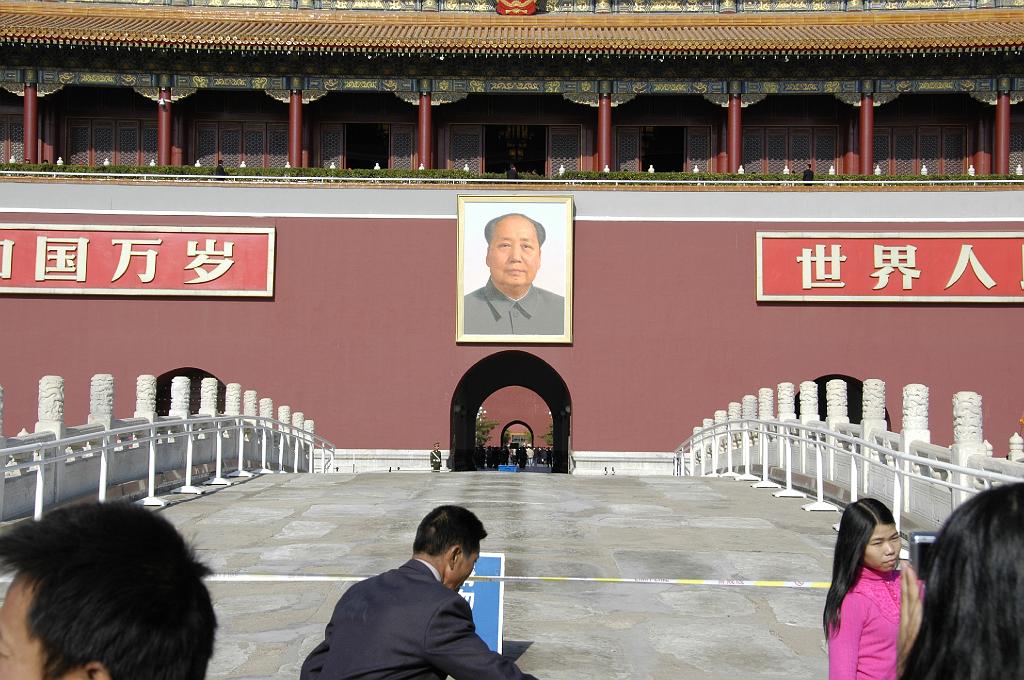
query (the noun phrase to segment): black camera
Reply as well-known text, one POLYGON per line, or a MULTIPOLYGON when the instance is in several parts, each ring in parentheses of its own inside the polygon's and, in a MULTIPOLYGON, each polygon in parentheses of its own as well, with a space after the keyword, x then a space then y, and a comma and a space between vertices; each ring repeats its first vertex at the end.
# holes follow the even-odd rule
POLYGON ((920 580, 926 580, 930 569, 933 553, 934 544, 938 535, 937 532, 912 532, 909 537, 909 543, 910 561, 914 568, 920 580))

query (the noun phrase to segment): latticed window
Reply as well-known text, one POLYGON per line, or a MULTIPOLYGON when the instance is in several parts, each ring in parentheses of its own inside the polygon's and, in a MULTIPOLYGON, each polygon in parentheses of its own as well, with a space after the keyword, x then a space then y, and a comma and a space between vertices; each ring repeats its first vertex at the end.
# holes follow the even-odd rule
POLYGON ((130 123, 126 125, 119 125, 118 129, 117 150, 117 163, 127 165, 137 165, 139 162, 139 141, 138 128, 136 124, 130 123))
MULTIPOLYGON (((767 173, 782 173, 787 164, 786 141, 786 130, 769 130, 766 134, 766 149, 767 173)), ((749 167, 744 169, 750 171, 749 167)))
POLYGON ((404 125, 390 125, 390 167, 400 169, 412 169, 415 150, 415 132, 412 126, 404 125))
POLYGON ((1018 165, 1024 167, 1024 125, 1016 125, 1011 127, 1010 142, 1010 172, 1015 173, 1018 165))
POLYGON ((0 116, 0 157, 0 161, 7 162, 13 157, 17 163, 23 160, 23 125, 21 117, 11 116, 0 116))
POLYGON ((158 130, 156 126, 142 126, 142 134, 141 163, 144 165, 157 162, 158 140, 158 130))
POLYGON ((243 157, 248 167, 264 167, 265 161, 265 129, 262 125, 257 127, 247 126, 244 133, 244 140, 243 157))
POLYGON ((287 125, 268 125, 267 128, 267 167, 276 168, 284 168, 288 162, 288 130, 287 125))
POLYGON ((638 172, 640 168, 640 130, 636 127, 618 127, 617 131, 616 148, 616 169, 625 172, 638 172))
POLYGON ((790 133, 790 141, 789 166, 794 173, 802 172, 812 158, 811 147, 811 130, 792 130, 790 133))
POLYGON ((915 136, 913 131, 899 130, 894 133, 893 148, 894 174, 899 175, 905 175, 916 174, 915 159, 915 136))
POLYGON ((68 163, 75 165, 90 165, 90 155, 91 127, 88 125, 72 125, 70 129, 68 163))
POLYGON ((965 147, 965 132, 961 129, 945 129, 943 136, 943 144, 944 166, 942 170, 944 174, 952 175, 965 174, 964 159, 966 154, 965 147))
POLYGON ((482 130, 480 126, 461 125, 451 127, 451 148, 450 161, 453 168, 460 169, 468 165, 471 172, 479 173, 481 162, 482 130))
MULTIPOLYGON (((823 174, 827 173, 830 167, 835 167, 837 152, 837 135, 834 129, 828 128, 823 128, 814 130, 814 156, 816 172, 823 174)), ((850 168, 845 171, 849 172, 850 168)))
POLYGON ((220 159, 226 167, 238 167, 241 161, 241 140, 242 134, 240 129, 235 127, 221 129, 220 152, 220 159))
POLYGON ((879 167, 883 174, 892 174, 891 154, 890 143, 890 131, 887 129, 876 129, 873 141, 873 157, 875 164, 879 167))
POLYGON ((197 134, 196 157, 197 162, 204 166, 212 166, 216 164, 218 141, 218 129, 216 125, 205 125, 199 127, 197 134))
POLYGON ((941 172, 940 163, 941 156, 940 143, 940 136, 937 131, 932 130, 928 131, 920 131, 919 138, 920 168, 926 167, 930 174, 938 174, 941 172))
POLYGON ((114 163, 114 130, 112 125, 94 125, 93 132, 93 136, 94 156, 96 164, 102 164, 106 159, 114 163))
POLYGON ((742 154, 742 164, 746 173, 756 173, 763 172, 762 162, 763 156, 763 131, 760 129, 751 129, 743 133, 742 154))
POLYGON ((344 126, 340 125, 331 125, 322 127, 320 138, 320 150, 321 164, 325 167, 330 167, 332 162, 336 168, 343 168, 343 161, 342 157, 344 140, 344 126))
POLYGON ((580 169, 581 148, 580 139, 580 128, 575 126, 567 127, 550 127, 549 132, 549 153, 551 174, 556 174, 559 168, 563 167, 568 171, 576 171, 580 169))
POLYGON ((697 166, 700 171, 703 172, 708 170, 710 157, 710 130, 706 128, 692 128, 687 130, 687 154, 686 171, 692 171, 693 167, 697 166))

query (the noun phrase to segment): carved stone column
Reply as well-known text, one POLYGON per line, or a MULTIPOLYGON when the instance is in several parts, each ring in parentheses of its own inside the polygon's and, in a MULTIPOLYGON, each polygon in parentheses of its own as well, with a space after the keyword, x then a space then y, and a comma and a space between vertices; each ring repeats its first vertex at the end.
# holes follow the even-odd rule
POLYGON ((241 415, 241 395, 242 391, 240 383, 227 383, 225 393, 225 405, 224 414, 230 416, 236 416, 241 415))
POLYGON ((777 385, 778 417, 779 421, 796 420, 795 405, 795 389, 793 383, 789 382, 782 382, 777 385))
POLYGON ((757 418, 757 413, 758 399, 753 395, 745 395, 742 399, 742 408, 741 406, 743 420, 753 420, 757 418))
POLYGON ((804 424, 811 422, 820 420, 818 398, 817 384, 812 381, 803 381, 800 385, 800 404, 801 408, 800 417, 800 422, 804 424))
POLYGON ((90 388, 90 412, 88 418, 88 424, 101 424, 106 428, 110 430, 113 418, 114 394, 114 377, 110 374, 97 374, 91 377, 90 388))
POLYGON ((187 418, 190 414, 190 386, 191 382, 189 378, 185 376, 172 377, 171 392, 171 402, 168 416, 179 418, 187 418))
MULTIPOLYGON (((1009 450, 1007 458, 1013 462, 1024 462, 1024 440, 1019 433, 1013 433, 1009 440, 1009 450)), ((0 391, 0 395, 2 395, 2 391, 0 391)))
POLYGON ((830 429, 835 429, 836 425, 849 423, 848 408, 847 383, 841 379, 833 379, 826 382, 826 423, 830 429))
POLYGON ((928 415, 929 403, 929 388, 922 384, 907 384, 903 390, 903 417, 902 430, 905 451, 909 451, 910 442, 917 441, 930 442, 929 419, 928 415))
POLYGON ((59 376, 48 375, 41 378, 39 382, 38 407, 38 420, 35 426, 35 432, 53 432, 58 439, 64 436, 64 379, 59 376))
POLYGON ((282 405, 278 407, 278 420, 285 424, 290 424, 292 419, 292 411, 290 406, 286 405, 282 405))
POLYGON ((218 380, 215 378, 204 378, 201 380, 200 395, 200 404, 198 414, 202 416, 217 416, 217 404, 218 380))
POLYGON ((152 422, 157 418, 156 408, 156 390, 157 380, 154 375, 144 374, 137 377, 136 404, 134 415, 135 418, 144 418, 152 422))
POLYGON ((862 414, 861 426, 863 439, 869 441, 873 433, 886 430, 885 411, 885 382, 879 379, 867 379, 863 385, 862 414))
POLYGON ((955 394, 952 398, 954 426, 954 443, 951 448, 952 454, 952 462, 957 465, 966 466, 967 458, 971 455, 985 455, 987 452, 983 436, 982 398, 980 394, 974 392, 962 391, 955 394))
POLYGON ((274 412, 274 404, 272 399, 268 398, 261 398, 259 401, 259 416, 262 418, 273 418, 274 412))
POLYGON ((247 417, 254 417, 258 415, 258 406, 257 391, 253 390, 246 390, 243 394, 243 415, 247 417))

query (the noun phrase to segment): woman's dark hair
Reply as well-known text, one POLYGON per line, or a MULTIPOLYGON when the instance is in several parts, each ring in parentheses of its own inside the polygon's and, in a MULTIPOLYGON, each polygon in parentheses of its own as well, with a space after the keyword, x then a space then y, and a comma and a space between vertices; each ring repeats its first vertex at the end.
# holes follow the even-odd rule
POLYGON ((932 551, 932 560, 927 583, 921 628, 902 675, 903 680, 990 680, 1019 677, 1024 663, 1024 495, 1024 484, 1018 483, 994 488, 979 494, 955 510, 943 527, 932 551))
POLYGON ((890 510, 881 502, 873 498, 865 498, 853 502, 844 510, 840 523, 834 555, 831 585, 827 595, 823 616, 823 626, 826 638, 840 626, 840 611, 843 600, 849 591, 856 583, 866 547, 876 527, 880 525, 896 524, 894 518, 890 510))

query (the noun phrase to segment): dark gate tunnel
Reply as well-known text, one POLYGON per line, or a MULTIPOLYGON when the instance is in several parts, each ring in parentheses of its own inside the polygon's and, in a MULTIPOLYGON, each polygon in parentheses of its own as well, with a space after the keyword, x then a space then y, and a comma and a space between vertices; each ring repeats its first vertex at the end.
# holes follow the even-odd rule
POLYGON ((475 443, 476 414, 487 397, 503 387, 518 386, 534 391, 546 404, 552 415, 552 472, 568 472, 569 442, 571 427, 571 398, 564 380, 550 365, 533 355, 522 351, 510 350, 496 353, 479 361, 466 372, 455 389, 451 404, 451 433, 452 469, 456 471, 475 470, 473 455, 475 443))

